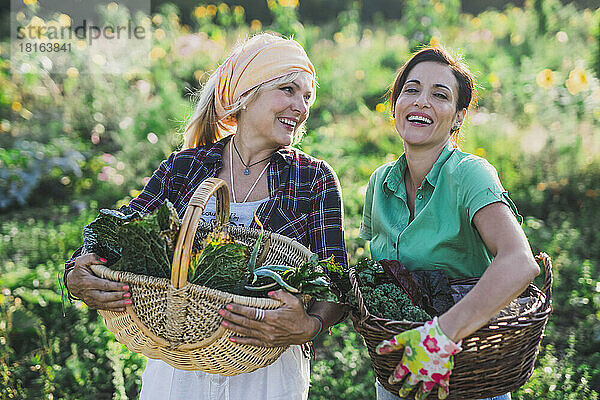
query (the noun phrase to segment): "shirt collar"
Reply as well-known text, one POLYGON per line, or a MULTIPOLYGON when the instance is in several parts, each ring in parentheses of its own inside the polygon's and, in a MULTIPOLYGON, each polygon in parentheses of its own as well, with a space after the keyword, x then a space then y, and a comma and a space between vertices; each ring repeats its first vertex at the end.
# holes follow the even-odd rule
POLYGON ((224 148, 226 144, 230 138, 230 135, 229 135, 212 144, 213 145, 206 150, 206 155, 204 161, 205 163, 210 164, 222 163, 222 159, 224 148))
POLYGON ((449 141, 440 154, 440 155, 425 178, 429 182, 431 186, 435 187, 436 186, 441 169, 451 155, 453 151, 456 147, 449 141))
MULTIPOLYGON (((406 156, 404 152, 396 161, 385 178, 382 186, 390 193, 394 192, 398 193, 399 186, 404 183, 404 176, 407 165, 406 156)), ((455 147, 450 141, 443 149, 440 155, 425 178, 429 184, 435 187, 442 167, 451 155, 455 147)), ((399 192, 403 193, 405 192, 401 191, 399 192)))

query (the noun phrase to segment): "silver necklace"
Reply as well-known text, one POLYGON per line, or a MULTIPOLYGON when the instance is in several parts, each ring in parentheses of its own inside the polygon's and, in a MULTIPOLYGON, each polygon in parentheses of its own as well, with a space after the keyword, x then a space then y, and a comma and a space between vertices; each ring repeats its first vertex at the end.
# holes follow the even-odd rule
MULTIPOLYGON (((232 145, 230 145, 230 151, 229 149, 230 157, 230 177, 233 202, 237 203, 235 191, 235 187, 233 173, 233 168, 232 145)), ((270 163, 267 163, 250 189, 242 202, 245 203, 261 178, 268 168, 270 163)), ((231 143, 233 143, 233 139, 232 137, 231 143)))
POLYGON ((250 175, 250 167, 261 163, 269 159, 270 159, 271 155, 263 159, 256 162, 250 164, 246 164, 243 159, 235 144, 234 138, 232 138, 231 141, 236 152, 241 162, 244 166, 245 168, 243 171, 244 175, 250 175))

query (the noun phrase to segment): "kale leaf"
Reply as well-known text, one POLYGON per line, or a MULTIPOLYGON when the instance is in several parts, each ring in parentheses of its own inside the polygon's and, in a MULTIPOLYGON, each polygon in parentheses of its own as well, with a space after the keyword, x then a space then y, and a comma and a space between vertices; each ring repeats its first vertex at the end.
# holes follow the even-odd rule
POLYGON ((415 322, 424 322, 432 319, 427 313, 420 308, 414 305, 410 299, 402 289, 393 283, 386 283, 373 287, 366 286, 361 288, 363 299, 368 310, 373 314, 379 317, 398 321, 405 320, 415 322))
POLYGON ((236 294, 243 294, 241 289, 248 273, 247 262, 249 258, 248 249, 245 244, 237 242, 227 233, 218 227, 207 236, 203 243, 203 247, 201 251, 193 254, 188 273, 188 282, 236 294))
POLYGON ((102 209, 99 216, 83 229, 85 252, 93 252, 107 259, 107 265, 111 269, 158 277, 169 278, 170 274, 175 241, 164 238, 177 238, 179 230, 179 220, 176 212, 172 205, 167 201, 153 213, 144 216, 128 207, 117 210, 102 209))

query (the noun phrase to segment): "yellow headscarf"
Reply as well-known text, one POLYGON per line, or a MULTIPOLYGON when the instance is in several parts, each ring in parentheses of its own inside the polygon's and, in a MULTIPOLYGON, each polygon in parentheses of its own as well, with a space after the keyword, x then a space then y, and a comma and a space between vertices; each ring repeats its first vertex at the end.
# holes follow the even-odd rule
POLYGON ((217 70, 218 76, 215 91, 215 107, 220 122, 225 125, 235 125, 235 121, 226 117, 227 111, 231 110, 232 105, 247 91, 261 84, 297 71, 305 71, 313 77, 313 92, 315 88, 315 70, 302 46, 296 41, 268 34, 262 34, 254 37, 249 40, 229 57, 217 70))

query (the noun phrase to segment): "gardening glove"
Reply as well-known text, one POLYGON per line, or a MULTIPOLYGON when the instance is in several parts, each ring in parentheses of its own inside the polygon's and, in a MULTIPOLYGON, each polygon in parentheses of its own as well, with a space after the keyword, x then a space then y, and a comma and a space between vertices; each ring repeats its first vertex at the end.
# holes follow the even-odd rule
POLYGON ((401 333, 389 340, 382 341, 376 348, 377 354, 385 354, 405 348, 402 359, 389 379, 389 384, 394 384, 406 378, 405 382, 399 391, 399 397, 407 397, 412 390, 421 382, 421 386, 415 396, 415 400, 422 400, 426 398, 437 383, 438 385, 438 399, 445 399, 449 393, 449 379, 454 365, 453 356, 463 349, 460 347, 461 341, 457 344, 451 341, 444 333, 439 326, 437 316, 431 321, 427 322, 421 327, 401 333))

